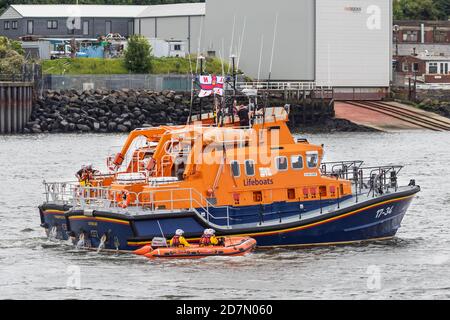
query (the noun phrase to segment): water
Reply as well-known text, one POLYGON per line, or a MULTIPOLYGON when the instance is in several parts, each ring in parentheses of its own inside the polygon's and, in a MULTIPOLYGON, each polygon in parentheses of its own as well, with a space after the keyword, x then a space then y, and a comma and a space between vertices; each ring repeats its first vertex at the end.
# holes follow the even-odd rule
POLYGON ((5 171, 0 181, 0 298, 59 299, 156 299, 212 299, 234 298, 291 299, 427 299, 450 298, 450 234, 448 209, 450 204, 450 134, 427 132, 384 133, 355 133, 306 135, 311 142, 326 145, 326 161, 362 159, 369 165, 386 164, 401 164, 406 166, 401 174, 401 182, 406 183, 414 177, 423 190, 414 201, 395 240, 381 243, 296 250, 281 249, 257 252, 249 256, 232 258, 213 257, 195 261, 153 261, 126 254, 115 254, 79 251, 65 243, 47 240, 40 223, 37 207, 43 200, 42 180, 73 180, 75 169, 84 163, 91 162, 98 167, 104 167, 104 159, 113 146, 119 145, 125 140, 125 135, 60 135, 0 136, 0 161, 5 171))

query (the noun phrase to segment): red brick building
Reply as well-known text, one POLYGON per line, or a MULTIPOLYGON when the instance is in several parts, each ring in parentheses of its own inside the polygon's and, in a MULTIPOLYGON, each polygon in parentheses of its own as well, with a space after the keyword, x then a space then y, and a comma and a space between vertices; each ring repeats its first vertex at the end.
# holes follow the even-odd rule
POLYGON ((413 43, 436 44, 450 44, 450 21, 394 21, 394 43, 413 43))

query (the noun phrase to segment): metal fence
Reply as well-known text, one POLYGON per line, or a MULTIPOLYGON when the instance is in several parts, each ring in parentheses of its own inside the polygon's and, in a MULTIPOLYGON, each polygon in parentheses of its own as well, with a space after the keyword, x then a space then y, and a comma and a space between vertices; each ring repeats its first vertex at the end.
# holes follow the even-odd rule
POLYGON ((156 75, 134 74, 117 74, 113 75, 44 75, 44 85, 43 89, 56 90, 68 89, 83 90, 97 89, 118 90, 126 88, 131 89, 145 89, 159 91, 165 90, 184 91, 191 91, 191 79, 190 75, 156 75))

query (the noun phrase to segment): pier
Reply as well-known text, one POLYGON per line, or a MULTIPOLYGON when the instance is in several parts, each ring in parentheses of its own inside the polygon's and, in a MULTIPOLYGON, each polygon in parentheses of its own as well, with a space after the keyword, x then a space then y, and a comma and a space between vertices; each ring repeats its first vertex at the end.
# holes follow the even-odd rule
POLYGON ((31 114, 33 97, 33 82, 18 82, 8 81, 6 82, 0 82, 0 134, 21 133, 25 127, 31 114))

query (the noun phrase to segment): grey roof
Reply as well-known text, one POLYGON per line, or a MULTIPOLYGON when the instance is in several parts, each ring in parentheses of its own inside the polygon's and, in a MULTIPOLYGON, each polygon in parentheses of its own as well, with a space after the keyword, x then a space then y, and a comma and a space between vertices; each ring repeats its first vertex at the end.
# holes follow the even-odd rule
POLYGON ((142 12, 138 16, 139 18, 152 17, 161 17, 184 16, 198 16, 205 15, 205 3, 183 3, 181 4, 177 4, 157 5, 149 6, 142 12))
POLYGON ((150 17, 179 16, 205 15, 205 3, 186 3, 184 4, 178 4, 156 5, 151 6, 145 5, 68 5, 64 4, 46 5, 11 5, 10 8, 12 8, 23 17, 37 18, 54 17, 67 17, 71 16, 86 17, 123 18, 150 17))

